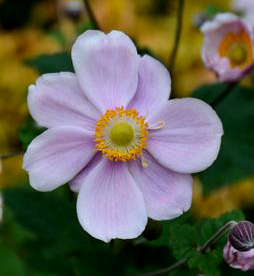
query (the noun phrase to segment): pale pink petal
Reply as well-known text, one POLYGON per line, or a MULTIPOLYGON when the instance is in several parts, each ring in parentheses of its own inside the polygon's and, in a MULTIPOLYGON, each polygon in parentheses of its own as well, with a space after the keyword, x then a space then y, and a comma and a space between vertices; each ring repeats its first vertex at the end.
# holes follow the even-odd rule
POLYGON ((147 212, 146 210, 143 196, 134 179, 128 170, 126 162, 120 162, 110 161, 107 159, 101 159, 101 160, 85 178, 84 176, 84 182, 81 187, 77 202, 77 212, 80 223, 85 230, 91 235, 106 242, 116 238, 129 239, 134 238, 141 234, 145 227, 147 222, 147 212))
POLYGON ((225 261, 232 267, 236 269, 241 269, 242 271, 253 270, 254 268, 254 249, 251 249, 247 251, 242 251, 242 252, 237 250, 231 245, 229 240, 224 248, 224 249, 223 253, 225 261))
POLYGON ((94 130, 96 125, 96 120, 99 116, 99 112, 95 108, 85 97, 77 81, 75 74, 66 72, 56 73, 42 75, 37 81, 36 84, 29 87, 28 104, 29 110, 34 119, 41 125, 45 127, 52 127, 64 125, 76 125, 90 130, 94 130))
POLYGON ((154 107, 163 102, 165 102, 169 99, 171 87, 171 80, 169 72, 163 64, 157 60, 147 55, 146 55, 141 58, 139 69, 139 78, 137 91, 135 95, 129 104, 129 108, 136 108, 140 114, 146 116, 152 112, 154 107))
POLYGON ((84 169, 79 172, 79 174, 73 178, 69 184, 71 190, 74 192, 78 193, 80 190, 85 178, 96 165, 97 167, 98 161, 99 163, 102 157, 100 153, 97 153, 90 162, 86 165, 84 169))
POLYGON ((183 173, 192 173, 202 171, 211 165, 217 157, 221 142, 221 138, 223 131, 221 122, 214 110, 207 104, 200 100, 192 98, 187 98, 183 99, 178 99, 170 101, 160 107, 150 121, 151 125, 163 121, 164 123, 164 129, 150 130, 149 135, 148 145, 147 149, 161 164, 175 171, 183 173))
POLYGON ((103 114, 106 109, 127 105, 134 95, 136 91, 138 80, 138 69, 140 58, 137 53, 135 46, 128 36, 121 32, 117 31, 113 31, 108 34, 98 31, 87 31, 79 37, 72 48, 72 57, 75 70, 82 88, 85 94, 103 114))
POLYGON ((149 217, 156 220, 163 220, 172 219, 179 216, 190 208, 192 199, 192 176, 185 174, 180 174, 172 171, 162 166, 148 153, 144 152, 142 157, 146 161, 148 165, 146 168, 142 167, 139 161, 134 161, 130 162, 130 171, 138 184, 144 196, 145 202, 149 217))
POLYGON ((69 126, 62 126, 60 127, 52 128, 47 130, 39 136, 35 138, 29 146, 24 157, 23 167, 29 174, 30 183, 33 188, 40 191, 50 191, 69 181, 81 171, 91 159, 95 153, 95 147, 91 133, 81 128, 69 126))

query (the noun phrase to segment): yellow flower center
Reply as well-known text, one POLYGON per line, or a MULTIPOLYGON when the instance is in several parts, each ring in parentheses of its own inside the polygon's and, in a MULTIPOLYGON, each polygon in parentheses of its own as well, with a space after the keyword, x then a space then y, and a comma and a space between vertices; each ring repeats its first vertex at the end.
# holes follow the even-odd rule
POLYGON ((251 39, 248 33, 241 32, 239 33, 229 33, 224 37, 219 46, 218 52, 221 57, 225 57, 229 58, 230 63, 231 67, 234 67, 239 66, 243 68, 252 64, 253 62, 253 52, 251 39))
POLYGON ((134 136, 134 131, 131 126, 127 123, 125 122, 121 122, 123 123, 117 123, 112 129, 110 134, 110 138, 113 143, 119 146, 127 146, 132 140, 134 136))
POLYGON ((231 48, 228 55, 231 62, 231 63, 235 64, 240 65, 246 61, 247 56, 247 52, 245 46, 241 44, 237 44, 232 46, 232 50, 231 48))
POLYGON ((116 107, 118 108, 107 110, 105 113, 98 121, 96 127, 96 133, 95 137, 96 147, 97 151, 100 151, 103 155, 111 160, 118 161, 125 161, 134 160, 141 156, 143 150, 147 145, 146 141, 148 137, 148 130, 147 132, 148 124, 145 120, 145 117, 139 115, 135 109, 124 109, 124 107, 116 107))

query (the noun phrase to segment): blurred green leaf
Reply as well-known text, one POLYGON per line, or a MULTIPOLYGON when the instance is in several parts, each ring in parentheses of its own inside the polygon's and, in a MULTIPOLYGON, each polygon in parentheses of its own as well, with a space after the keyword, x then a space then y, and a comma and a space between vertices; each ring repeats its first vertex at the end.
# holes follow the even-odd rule
POLYGON ((230 212, 223 215, 216 219, 207 219, 203 221, 195 223, 194 225, 178 224, 173 225, 170 229, 170 237, 169 244, 173 251, 173 254, 177 260, 184 258, 189 258, 187 263, 190 269, 197 269, 202 272, 206 276, 216 276, 221 274, 218 268, 219 264, 223 261, 222 252, 227 240, 227 236, 225 235, 217 241, 215 245, 206 253, 202 253, 199 251, 197 249, 210 239, 220 228, 228 222, 232 220, 239 221, 244 219, 244 215, 238 210, 234 210, 230 212))
POLYGON ((24 268, 24 264, 22 263, 21 259, 14 251, 9 248, 4 246, 5 245, 0 244, 0 275, 3 276, 26 276, 24 268))
POLYGON ((77 34, 80 35, 86 31, 88 30, 92 30, 96 29, 93 23, 94 22, 89 21, 82 24, 82 25, 78 27, 77 34))
POLYGON ((36 136, 40 135, 45 129, 37 125, 37 124, 30 115, 29 115, 24 123, 21 127, 19 134, 19 138, 21 145, 24 150, 26 150, 28 146, 36 136))
POLYGON ((37 69, 40 74, 52 73, 63 72, 63 71, 72 72, 74 71, 70 54, 63 52, 64 53, 59 53, 48 55, 42 55, 32 59, 26 60, 25 63, 37 69))
MULTIPOLYGON (((234 88, 231 92, 215 109, 223 124, 224 130, 224 135, 222 139, 222 143, 219 155, 213 165, 206 170, 198 174, 200 177, 204 187, 204 192, 207 193, 214 189, 224 185, 228 185, 240 180, 254 175, 254 130, 253 126, 254 116, 254 89, 246 88, 239 86, 234 88)), ((228 86, 224 84, 217 84, 213 85, 207 85, 200 88, 195 91, 192 96, 203 100, 210 103, 222 93, 228 86)))
POLYGON ((108 244, 93 238, 86 233, 79 224, 76 213, 76 208, 73 196, 65 186, 52 192, 46 193, 37 192, 29 188, 19 188, 7 189, 3 191, 4 199, 6 206, 12 210, 14 217, 19 224, 33 233, 34 238, 25 241, 23 250, 25 251, 26 261, 29 265, 30 270, 45 273, 58 274, 62 276, 76 275, 79 276, 96 275, 100 276, 111 275, 115 268, 121 271, 122 268, 118 265, 113 253, 108 244), (96 265, 99 258, 100 266, 96 265))

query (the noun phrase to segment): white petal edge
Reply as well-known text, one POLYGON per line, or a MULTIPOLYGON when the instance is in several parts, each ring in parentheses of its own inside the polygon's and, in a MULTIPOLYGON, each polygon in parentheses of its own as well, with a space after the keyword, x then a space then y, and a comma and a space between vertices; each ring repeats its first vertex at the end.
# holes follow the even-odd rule
POLYGON ((39 77, 35 84, 29 86, 28 103, 29 110, 34 119, 38 122, 39 125, 49 128, 64 125, 74 125, 85 128, 85 129, 94 130, 96 125, 96 121, 99 117, 99 112, 85 97, 80 87, 75 74, 67 72, 62 72, 60 73, 52 73, 43 75, 39 77))
POLYGON ((89 234, 98 239, 108 242, 112 239, 118 238, 123 239, 128 239, 135 238, 141 234, 147 223, 147 212, 145 206, 143 195, 135 182, 128 169, 125 162, 117 162, 108 160, 103 158, 91 172, 84 178, 84 182, 78 195, 77 206, 77 212, 80 224, 89 234))
POLYGON ((90 30, 78 37, 72 48, 72 58, 76 74, 77 74, 79 82, 85 94, 90 101, 103 113, 108 109, 110 109, 121 106, 127 106, 130 101, 136 92, 138 81, 138 68, 140 59, 135 46, 128 36, 119 31, 113 31, 108 34, 105 34, 100 31, 92 31, 90 30))
POLYGON ((220 147, 223 130, 222 124, 216 112, 207 104, 199 99, 191 98, 186 98, 184 99, 174 99, 160 106, 157 111, 149 123, 152 124, 157 121, 162 121, 166 124, 163 129, 153 130, 149 131, 149 137, 147 149, 163 166, 180 173, 193 173, 201 171, 207 168, 216 160, 220 147))
POLYGON ((128 108, 133 108, 137 109, 140 114, 146 117, 152 113, 154 109, 154 107, 164 102, 168 101, 170 96, 171 86, 171 78, 169 73, 166 67, 159 61, 148 55, 144 55, 141 59, 139 69, 139 78, 137 90, 135 95, 129 104, 128 108))
POLYGON ((69 181, 78 174, 81 170, 91 159, 95 153, 95 147, 91 133, 81 128, 68 126, 60 126, 62 127, 52 128, 47 130, 32 141, 27 150, 24 156, 23 167, 29 174, 30 185, 35 189, 39 191, 50 191, 64 184, 69 181))
POLYGON ((192 177, 187 174, 180 174, 166 168, 161 165, 148 153, 144 152, 142 158, 146 161, 148 166, 144 168, 139 161, 130 161, 130 170, 135 180, 138 184, 143 194, 145 201, 148 214, 149 217, 155 220, 167 220, 175 218, 181 215, 191 207, 192 197, 192 177))

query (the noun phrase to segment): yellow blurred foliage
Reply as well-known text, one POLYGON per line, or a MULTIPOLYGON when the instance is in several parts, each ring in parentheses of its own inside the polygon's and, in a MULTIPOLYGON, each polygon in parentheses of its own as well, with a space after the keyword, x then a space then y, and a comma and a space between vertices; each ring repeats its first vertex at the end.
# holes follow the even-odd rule
POLYGON ((222 187, 211 193, 207 197, 203 196, 202 188, 202 184, 200 183, 199 179, 195 178, 194 180, 193 199, 193 203, 192 208, 194 216, 198 218, 217 217, 224 213, 233 209, 251 208, 254 204, 254 195, 253 190, 254 182, 254 178, 249 178, 242 181, 237 182, 229 186, 222 187))
MULTIPOLYGON (((28 113, 26 105, 26 95, 28 85, 34 82, 38 75, 36 71, 30 67, 24 64, 24 60, 38 55, 44 53, 53 53, 59 51, 61 48, 55 40, 47 36, 37 29, 30 28, 26 28, 21 30, 10 32, 0 32, 0 61, 1 65, 0 70, 0 93, 1 97, 0 106, 0 154, 5 154, 14 151, 18 145, 18 138, 20 126, 23 122, 25 117, 28 113)), ((0 179, 0 187, 8 185, 11 183, 10 179, 13 178, 13 183, 17 176, 25 176, 22 171, 20 158, 12 158, 9 160, 3 160, 3 174, 0 179)))

